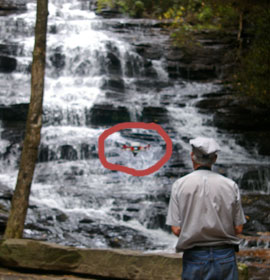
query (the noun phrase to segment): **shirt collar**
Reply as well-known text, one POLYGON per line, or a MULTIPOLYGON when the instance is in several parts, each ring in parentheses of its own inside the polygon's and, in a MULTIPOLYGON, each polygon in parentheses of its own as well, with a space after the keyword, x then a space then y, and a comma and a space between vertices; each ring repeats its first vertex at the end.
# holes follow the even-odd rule
POLYGON ((211 167, 205 166, 200 166, 195 170, 210 170, 211 172, 211 167))

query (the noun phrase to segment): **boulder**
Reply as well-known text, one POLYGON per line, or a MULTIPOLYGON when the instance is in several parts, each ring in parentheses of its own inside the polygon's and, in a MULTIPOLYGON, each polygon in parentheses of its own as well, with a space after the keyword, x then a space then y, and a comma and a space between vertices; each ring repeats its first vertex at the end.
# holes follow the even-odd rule
POLYGON ((1 242, 0 249, 0 260, 1 264, 8 267, 24 269, 33 269, 43 271, 58 271, 91 276, 125 279, 136 279, 175 280, 180 279, 181 269, 180 260, 180 256, 175 254, 147 254, 139 251, 119 250, 83 249, 68 247, 37 241, 21 239, 9 239, 1 242))
MULTIPOLYGON (((11 268, 37 270, 45 272, 52 271, 64 273, 68 273, 84 275, 90 277, 97 277, 100 279, 111 279, 115 278, 119 279, 164 280, 181 280, 181 257, 179 254, 159 253, 147 253, 136 251, 125 250, 87 249, 83 249, 63 246, 37 241, 21 239, 10 239, 1 241, 0 246, 0 260, 2 265, 11 268)), ((246 265, 239 265, 240 280, 248 280, 247 269, 246 265)))

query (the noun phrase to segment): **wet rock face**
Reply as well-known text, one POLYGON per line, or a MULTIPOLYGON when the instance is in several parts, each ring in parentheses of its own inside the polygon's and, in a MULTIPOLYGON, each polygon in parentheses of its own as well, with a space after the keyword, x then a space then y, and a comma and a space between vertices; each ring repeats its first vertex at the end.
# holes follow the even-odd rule
POLYGON ((226 132, 235 133, 239 136, 236 139, 239 144, 250 150, 256 149, 260 155, 270 156, 270 146, 267 139, 269 139, 270 133, 270 114, 268 108, 251 103, 248 98, 241 97, 237 98, 231 93, 231 89, 224 89, 223 91, 206 95, 196 105, 200 110, 201 113, 209 114, 213 114, 213 125, 226 132))
POLYGON ((66 57, 64 53, 62 51, 60 47, 57 47, 49 57, 49 59, 54 67, 59 71, 60 70, 64 68, 66 63, 65 62, 66 57))
POLYGON ((12 104, 12 105, 5 106, 7 105, 0 105, 0 119, 4 121, 4 122, 19 121, 26 121, 28 110, 29 104, 12 104))
POLYGON ((116 107, 110 104, 95 104, 91 109, 89 113, 86 113, 86 123, 87 125, 102 126, 106 125, 110 126, 116 124, 124 122, 129 122, 130 120, 130 115, 128 109, 122 106, 116 107))
MULTIPOLYGON (((251 235, 253 235, 259 232, 269 232, 270 224, 270 195, 265 195, 255 194, 253 195, 242 195, 242 203, 246 217, 247 217, 247 222, 244 226, 244 234, 251 235), (260 215, 257 214, 260 213, 260 215)), ((252 244, 257 248, 258 244, 252 244)))
POLYGON ((104 8, 100 11, 98 11, 95 7, 94 9, 96 10, 96 14, 101 16, 105 18, 111 19, 112 18, 118 18, 125 17, 122 14, 122 13, 115 9, 112 9, 104 8))
POLYGON ((9 13, 7 12, 11 12, 24 11, 26 10, 26 6, 27 0, 0 0, 0 15, 5 15, 9 13))
POLYGON ((147 59, 154 60, 160 60, 163 56, 164 50, 162 46, 158 44, 152 43, 139 43, 135 45, 137 53, 147 59))
POLYGON ((133 248, 134 244, 136 244, 137 249, 143 250, 152 248, 155 246, 148 239, 147 237, 142 234, 138 231, 124 226, 116 225, 111 225, 92 223, 81 222, 78 226, 77 232, 83 231, 84 235, 93 240, 99 235, 99 238, 107 243, 107 247, 112 248, 133 248))
POLYGON ((28 104, 15 104, 13 105, 0 105, 0 121, 2 121, 2 127, 3 129, 1 133, 1 138, 8 141, 9 145, 5 149, 0 152, 0 159, 5 159, 10 153, 11 155, 14 147, 16 150, 17 145, 21 146, 24 136, 25 130, 25 126, 28 110, 28 104))
POLYGON ((141 119, 142 121, 147 123, 149 122, 164 123, 168 123, 169 121, 168 116, 167 109, 163 107, 147 107, 143 108, 141 119))
POLYGON ((0 182, 0 236, 3 235, 6 227, 10 206, 11 201, 13 193, 8 187, 0 182))
POLYGON ((17 55, 17 54, 19 47, 18 45, 14 44, 0 44, 0 53, 3 55, 17 55))
MULTIPOLYGON (((147 61, 150 60, 158 60, 162 59, 169 76, 172 80, 177 79, 181 79, 199 81, 204 81, 216 79, 226 79, 231 73, 233 65, 228 56, 237 46, 237 36, 234 32, 226 33, 202 31, 202 32, 194 35, 200 46, 188 47, 174 47, 170 39, 169 32, 160 21, 149 21, 142 19, 131 19, 127 22, 110 22, 109 28, 113 28, 113 30, 121 35, 134 46, 136 52, 147 61), (138 38, 134 39, 133 35, 138 29, 143 31, 144 35, 151 39, 151 42, 138 38), (152 40, 158 36, 158 40, 152 40)), ((153 69, 149 67, 149 77, 154 74, 153 69)))
POLYGON ((6 56, 0 56, 0 72, 5 73, 9 73, 13 72, 16 68, 17 64, 17 60, 15 58, 6 56))
POLYGON ((124 82, 122 78, 114 77, 113 76, 108 79, 104 81, 102 88, 102 89, 111 91, 120 93, 124 93, 125 87, 124 82))
POLYGON ((40 145, 39 149, 38 162, 46 162, 50 161, 63 160, 72 161, 80 159, 81 160, 89 159, 98 157, 97 150, 96 146, 94 144, 92 145, 86 143, 82 143, 76 148, 75 148, 71 145, 64 145, 60 146, 55 150, 54 150, 46 145, 42 144, 40 145))
POLYGON ((106 72, 110 74, 111 75, 117 75, 121 76, 122 75, 122 71, 121 64, 120 55, 118 49, 109 42, 106 44, 107 52, 106 56, 105 63, 107 70, 106 72))
POLYGON ((259 167, 261 168, 254 167, 250 167, 247 171, 243 173, 242 177, 239 183, 241 187, 241 189, 248 191, 254 191, 259 192, 264 191, 265 193, 269 193, 269 180, 268 182, 269 174, 269 168, 265 167, 259 167))
MULTIPOLYGON (((96 220, 94 221, 87 217, 83 218, 82 215, 74 216, 70 216, 58 209, 52 208, 41 208, 31 204, 28 211, 29 212, 25 226, 24 236, 27 238, 33 238, 41 240, 48 240, 51 242, 74 246, 82 246, 94 248, 98 246, 109 248, 134 249, 135 248, 139 250, 153 250, 156 245, 145 235, 139 231, 123 225, 107 224, 96 220), (63 241, 61 236, 65 236, 65 241, 63 241)), ((0 217, 0 227, 4 225, 1 222, 1 214, 0 217)), ((129 211, 132 211, 130 207, 129 211)))
POLYGON ((194 35, 199 45, 189 49, 190 48, 173 49, 169 54, 168 58, 170 62, 169 66, 172 68, 171 76, 175 77, 179 77, 179 75, 187 79, 194 80, 206 80, 220 78, 222 79, 227 77, 232 66, 232 63, 227 58, 228 51, 232 52, 236 45, 236 34, 232 33, 226 33, 206 31, 203 31, 194 35), (178 65, 174 64, 172 59, 175 55, 177 58, 178 65))

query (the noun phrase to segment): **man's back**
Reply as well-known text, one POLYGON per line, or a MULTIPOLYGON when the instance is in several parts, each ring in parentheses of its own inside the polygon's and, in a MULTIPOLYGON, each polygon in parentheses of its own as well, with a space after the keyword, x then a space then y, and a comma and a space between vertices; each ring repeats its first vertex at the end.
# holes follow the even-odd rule
POLYGON ((176 181, 173 186, 171 195, 166 223, 171 226, 172 231, 178 238, 178 242, 176 248, 177 251, 184 251, 182 277, 183 280, 208 280, 212 279, 221 280, 238 280, 238 275, 235 252, 236 246, 240 243, 236 235, 242 232, 245 221, 244 213, 241 205, 239 189, 235 182, 216 173, 211 171, 212 165, 217 161, 217 153, 221 148, 213 138, 202 137, 198 137, 189 141, 192 147, 191 160, 195 171, 176 181))
MULTIPOLYGON (((178 251, 190 248, 196 246, 211 246, 225 244, 238 244, 239 240, 235 235, 234 225, 235 226, 243 222, 242 212, 239 212, 240 206, 240 199, 239 190, 235 182, 221 175, 209 170, 197 170, 176 181, 172 190, 172 196, 176 200, 177 208, 171 210, 177 217, 181 231, 177 246, 178 251)), ((167 222, 170 224, 175 224, 175 221, 169 221, 170 215, 169 213, 167 222)))

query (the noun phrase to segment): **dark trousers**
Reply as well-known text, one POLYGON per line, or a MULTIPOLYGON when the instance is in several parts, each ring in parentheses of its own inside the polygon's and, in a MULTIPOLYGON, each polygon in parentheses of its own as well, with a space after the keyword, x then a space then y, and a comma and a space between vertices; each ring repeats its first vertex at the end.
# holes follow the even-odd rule
POLYGON ((236 262, 235 252, 234 248, 217 249, 213 247, 203 250, 185 250, 183 257, 183 265, 182 280, 238 280, 238 270, 236 262))

